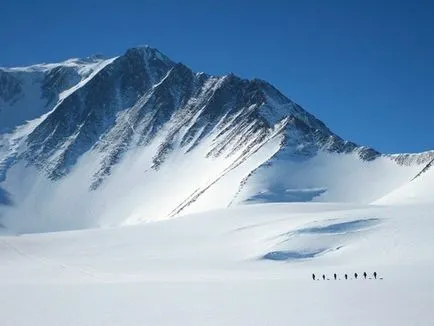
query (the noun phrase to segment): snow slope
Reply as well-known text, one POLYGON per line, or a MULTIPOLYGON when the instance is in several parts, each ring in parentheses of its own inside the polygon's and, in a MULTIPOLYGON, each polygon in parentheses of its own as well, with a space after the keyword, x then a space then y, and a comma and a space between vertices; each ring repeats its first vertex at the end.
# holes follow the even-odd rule
POLYGON ((51 110, 56 103, 66 97, 67 94, 76 90, 78 84, 82 85, 92 78, 100 70, 111 61, 96 57, 93 57, 82 60, 78 59, 71 59, 61 63, 45 64, 41 64, 27 67, 7 68, 0 68, 0 132, 10 131, 17 126, 21 125, 27 121, 38 118, 45 113, 51 110))
POLYGON ((433 206, 417 205, 394 207, 315 203, 250 205, 191 215, 160 222, 134 226, 16 236, 0 236, 0 308, 2 324, 14 326, 23 325, 287 325, 432 325, 434 261, 432 257, 434 221, 431 214, 433 206), (378 272, 382 280, 362 279, 354 280, 353 272, 364 273, 378 272), (311 273, 331 275, 336 272, 340 280, 312 281, 311 273), (343 280, 343 273, 351 275, 348 281, 343 280))
POLYGON ((426 168, 428 169, 421 171, 423 172, 410 182, 402 186, 383 197, 374 202, 377 204, 389 205, 392 204, 421 204, 432 203, 434 200, 434 169, 431 168, 432 163, 426 168))

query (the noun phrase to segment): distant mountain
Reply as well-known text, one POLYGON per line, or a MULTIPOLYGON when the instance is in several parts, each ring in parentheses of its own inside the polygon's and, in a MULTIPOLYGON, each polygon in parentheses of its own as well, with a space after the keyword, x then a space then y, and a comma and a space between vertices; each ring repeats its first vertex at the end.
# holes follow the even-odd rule
POLYGON ((57 64, 43 64, 20 68, 0 68, 0 218, 4 225, 24 231, 55 230, 147 221, 170 217, 184 213, 260 201, 340 201, 368 203, 382 197, 408 182, 431 166, 434 153, 383 155, 371 148, 359 146, 336 135, 324 124, 265 81, 242 79, 232 74, 218 77, 192 71, 182 63, 175 63, 157 50, 149 47, 131 48, 122 56, 106 59, 100 56, 83 59, 73 59, 57 64))

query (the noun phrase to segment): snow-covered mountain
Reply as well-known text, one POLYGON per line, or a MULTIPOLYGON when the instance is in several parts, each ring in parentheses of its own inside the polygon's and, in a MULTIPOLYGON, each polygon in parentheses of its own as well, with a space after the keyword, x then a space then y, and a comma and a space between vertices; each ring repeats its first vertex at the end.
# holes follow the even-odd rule
POLYGON ((384 154, 342 139, 321 122, 266 82, 259 80, 244 80, 232 75, 218 77, 194 72, 182 64, 175 63, 155 49, 144 47, 128 50, 123 56, 107 59, 100 56, 21 68, 0 68, 0 312, 6 325, 319 325, 428 325, 434 300, 432 293, 433 258, 434 151, 417 154, 384 154), (158 223, 139 223, 150 220, 166 219, 179 215, 185 216, 158 223), (43 232, 91 228, 72 232, 43 232))
POLYGON ((181 63, 175 63, 157 50, 149 47, 128 49, 124 55, 108 59, 97 56, 84 59, 73 59, 57 64, 44 64, 22 68, 0 68, 0 220, 5 226, 23 232, 70 229, 139 222, 165 218, 187 213, 257 202, 323 201, 369 203, 385 198, 403 187, 420 188, 419 183, 430 183, 434 153, 384 155, 372 149, 342 139, 321 122, 265 81, 242 79, 232 74, 218 77, 194 72, 181 63))

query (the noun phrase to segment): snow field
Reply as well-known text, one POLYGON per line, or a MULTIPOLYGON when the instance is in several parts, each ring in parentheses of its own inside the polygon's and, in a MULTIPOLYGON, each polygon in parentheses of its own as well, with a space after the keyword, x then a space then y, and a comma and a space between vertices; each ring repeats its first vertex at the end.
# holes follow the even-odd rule
POLYGON ((2 320, 8 325, 111 325, 283 325, 291 324, 300 325, 430 325, 434 303, 432 275, 434 271, 432 231, 434 227, 431 204, 395 207, 336 204, 306 203, 251 205, 189 215, 161 222, 130 226, 51 233, 0 237, 0 295, 2 320), (384 280, 312 281, 311 274, 361 273, 377 271, 384 280), (323 252, 308 258, 294 257, 280 261, 263 259, 268 252, 289 251, 300 254, 321 247, 323 252))

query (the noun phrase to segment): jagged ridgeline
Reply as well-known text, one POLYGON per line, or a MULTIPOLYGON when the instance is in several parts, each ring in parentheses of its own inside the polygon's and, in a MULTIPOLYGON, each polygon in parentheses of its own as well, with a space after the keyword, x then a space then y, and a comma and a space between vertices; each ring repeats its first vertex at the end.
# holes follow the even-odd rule
POLYGON ((68 225, 86 226, 107 221, 111 223, 131 222, 168 217, 183 213, 255 202, 340 201, 370 203, 387 195, 416 177, 427 178, 434 152, 418 154, 384 155, 368 147, 359 146, 336 135, 324 124, 265 81, 242 79, 234 75, 214 76, 194 72, 183 64, 174 62, 157 50, 149 47, 132 48, 121 56, 107 59, 99 56, 20 68, 0 68, 0 203, 5 223, 27 218, 21 215, 33 214, 32 223, 38 224, 38 216, 48 220, 68 221, 68 225), (61 204, 70 208, 66 214, 61 204))

